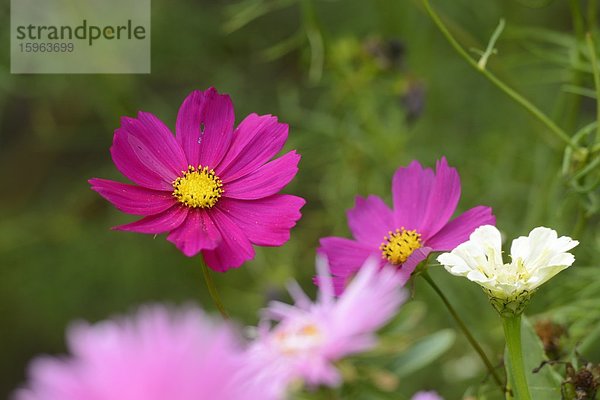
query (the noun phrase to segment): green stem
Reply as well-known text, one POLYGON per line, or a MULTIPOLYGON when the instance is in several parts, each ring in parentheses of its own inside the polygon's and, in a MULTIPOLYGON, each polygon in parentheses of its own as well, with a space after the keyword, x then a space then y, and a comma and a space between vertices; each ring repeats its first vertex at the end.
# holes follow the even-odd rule
POLYGON ((485 68, 481 68, 478 64, 458 42, 452 35, 435 11, 432 8, 428 0, 422 0, 426 10, 432 20, 458 54, 467 61, 467 63, 484 76, 512 99, 527 110, 531 114, 547 127, 552 132, 568 146, 574 149, 578 148, 577 144, 559 126, 532 103, 502 81, 492 73, 485 68))
POLYGON ((210 295, 215 305, 220 313, 224 319, 229 319, 229 316, 224 307, 221 301, 215 284, 212 278, 210 270, 202 257, 200 257, 202 270, 205 281, 210 295))
POLYGON ((323 70, 324 60, 324 39, 319 24, 313 0, 302 0, 300 4, 306 33, 310 48, 311 60, 309 70, 309 78, 312 83, 317 83, 321 78, 323 70))
MULTIPOLYGON (((571 92, 562 94, 566 99, 566 104, 564 107, 564 123, 569 130, 574 130, 577 125, 577 120, 583 94, 571 92)), ((572 22, 577 40, 582 41, 584 40, 585 32, 585 22, 580 7, 580 0, 571 0, 569 1, 572 18, 572 22)), ((577 69, 572 69, 571 74, 570 85, 579 88, 582 86, 583 72, 577 69)), ((578 65, 583 63, 581 51, 577 50, 574 54, 574 58, 573 63, 578 65)))
POLYGON ((505 26, 505 22, 504 19, 501 19, 498 26, 492 35, 488 43, 488 45, 477 64, 479 69, 486 69, 487 61, 492 54, 494 54, 496 42, 500 36, 505 26))
POLYGON ((597 56, 596 49, 592 34, 590 31, 586 36, 586 41, 590 55, 591 64, 592 66, 593 74, 596 96, 596 102, 597 122, 598 120, 596 135, 596 142, 600 141, 600 69, 598 65, 598 61, 597 56))
POLYGON ((522 350, 521 339, 521 315, 510 317, 503 317, 503 325, 510 363, 509 373, 512 375, 512 382, 516 400, 531 400, 525 372, 522 350))
POLYGON ((597 29, 596 27, 597 25, 596 19, 597 11, 597 1, 595 0, 589 0, 588 5, 587 16, 588 14, 588 24, 590 31, 593 31, 597 29))
POLYGON ((463 320, 460 317, 447 298, 441 290, 428 274, 427 271, 423 271, 421 275, 428 283, 441 299, 459 327, 471 345, 478 354, 496 383, 504 394, 505 390, 504 385, 496 370, 479 344, 470 332, 463 320))

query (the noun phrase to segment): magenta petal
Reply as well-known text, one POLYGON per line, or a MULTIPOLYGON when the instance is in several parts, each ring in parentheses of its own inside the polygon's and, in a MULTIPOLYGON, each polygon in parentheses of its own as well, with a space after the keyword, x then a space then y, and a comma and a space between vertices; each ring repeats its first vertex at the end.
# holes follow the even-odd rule
POLYGON ((329 263, 332 274, 341 277, 349 277, 359 270, 364 263, 370 256, 375 255, 381 259, 381 252, 377 247, 371 246, 349 239, 338 237, 328 237, 320 239, 320 247, 317 251, 326 255, 329 263))
POLYGON ((187 163, 183 152, 170 131, 160 120, 151 114, 140 112, 137 119, 125 117, 121 118, 121 127, 115 131, 111 153, 114 163, 123 174, 138 185, 157 190, 172 190, 172 183, 181 172, 187 168, 187 163))
POLYGON ((232 182, 224 182, 225 191, 224 196, 231 198, 248 200, 263 198, 277 193, 287 185, 294 177, 298 170, 297 165, 300 159, 300 155, 293 151, 277 159, 266 164, 249 174, 232 182))
POLYGON ((223 160, 216 170, 218 175, 223 179, 230 181, 240 178, 252 172, 274 157, 282 148, 288 136, 288 124, 279 123, 276 117, 270 115, 260 116, 256 114, 250 114, 238 126, 233 135, 233 140, 230 148, 223 160))
POLYGON ((119 210, 126 213, 138 215, 150 215, 157 214, 166 210, 175 204, 175 200, 172 196, 170 192, 152 190, 141 187, 98 178, 93 178, 88 181, 92 186, 91 188, 113 204, 119 210))
POLYGON ((280 246, 289 240, 291 229, 301 217, 300 208, 305 204, 305 200, 299 197, 288 195, 274 195, 269 197, 251 201, 247 201, 223 198, 218 204, 218 208, 224 212, 244 233, 252 243, 262 246, 280 246))
POLYGON ((392 190, 396 228, 404 228, 408 230, 419 229, 425 214, 430 191, 434 180, 434 175, 432 169, 424 169, 418 161, 414 161, 407 167, 399 167, 392 178, 392 190))
POLYGON ((415 269, 419 263, 426 259, 429 254, 432 250, 430 247, 421 247, 423 248, 416 249, 401 266, 398 271, 398 275, 401 276, 400 284, 404 286, 410 278, 415 269))
POLYGON ((455 168, 449 167, 444 156, 442 159, 437 162, 435 178, 429 194, 429 199, 427 205, 427 210, 421 224, 419 232, 423 235, 422 237, 425 241, 434 235, 445 226, 455 210, 459 200, 461 191, 460 178, 455 168))
POLYGON ((221 234, 222 240, 214 250, 203 250, 204 259, 208 266, 214 270, 224 272, 230 269, 239 267, 244 262, 253 258, 255 254, 253 247, 248 238, 236 224, 223 212, 216 207, 211 210, 210 216, 213 220, 215 225, 221 234))
POLYGON ((171 231, 167 238, 170 242, 174 243, 179 250, 185 255, 189 257, 195 256, 202 250, 213 249, 217 246, 221 239, 219 231, 208 214, 210 212, 202 209, 191 209, 187 215, 187 217, 183 223, 171 231))
POLYGON ((349 277, 332 276, 331 280, 335 296, 340 296, 343 292, 350 281, 349 277))
POLYGON ((128 231, 151 234, 158 234, 173 230, 182 224, 188 213, 188 208, 180 205, 174 205, 169 209, 159 214, 149 216, 132 223, 113 227, 114 230, 128 231))
POLYGON ((347 212, 349 226, 355 239, 362 243, 366 243, 372 246, 378 247, 384 240, 389 231, 397 228, 394 224, 393 213, 385 203, 378 196, 370 195, 366 199, 359 196, 356 197, 356 203, 355 207, 347 212))
POLYGON ((451 251, 460 244, 468 240, 471 233, 480 226, 485 225, 495 225, 496 221, 495 217, 492 213, 492 208, 484 206, 478 206, 468 210, 451 221, 443 228, 426 242, 427 246, 431 247, 435 251, 451 251))
POLYGON ((200 91, 193 91, 184 101, 178 113, 176 124, 176 133, 177 139, 186 154, 188 163, 195 167, 199 165, 215 168, 223 157, 230 145, 232 136, 234 121, 234 109, 230 97, 226 95, 220 95, 214 88, 210 88, 204 92, 200 91))

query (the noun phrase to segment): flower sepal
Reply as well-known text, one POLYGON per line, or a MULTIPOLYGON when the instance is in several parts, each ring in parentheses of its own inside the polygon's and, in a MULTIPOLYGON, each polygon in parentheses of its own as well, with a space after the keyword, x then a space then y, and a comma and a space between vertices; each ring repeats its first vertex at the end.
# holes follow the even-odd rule
POLYGON ((428 255, 424 260, 418 263, 416 267, 411 276, 413 278, 425 273, 429 270, 429 259, 430 255, 428 255))
POLYGON ((493 307, 499 314, 503 318, 511 318, 521 315, 529 304, 531 297, 536 291, 525 291, 508 298, 495 296, 493 292, 487 289, 483 289, 488 296, 490 302, 493 307))

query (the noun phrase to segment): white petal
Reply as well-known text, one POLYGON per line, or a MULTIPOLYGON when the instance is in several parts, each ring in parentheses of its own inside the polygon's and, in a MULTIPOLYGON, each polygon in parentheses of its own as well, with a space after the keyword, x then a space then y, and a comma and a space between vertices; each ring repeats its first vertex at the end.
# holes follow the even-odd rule
POLYGON ((470 236, 470 242, 480 247, 486 255, 489 262, 495 265, 503 265, 502 257, 501 240, 501 235, 498 229, 491 225, 485 225, 476 229, 470 236))
POLYGON ((548 267, 559 266, 564 266, 565 268, 570 266, 574 263, 575 259, 575 257, 570 253, 561 253, 557 255, 555 255, 550 261, 549 260, 548 267))
POLYGON ((446 270, 447 271, 453 275, 456 276, 466 277, 469 271, 473 271, 470 269, 463 269, 459 267, 452 267, 444 265, 444 267, 446 270))
POLYGON ((532 230, 529 236, 530 253, 522 260, 528 271, 532 273, 539 268, 543 268, 549 266, 558 265, 551 261, 557 256, 576 246, 579 243, 568 237, 557 237, 556 231, 543 227, 539 227, 532 230))
POLYGON ((529 234, 529 239, 531 240, 531 244, 532 248, 539 246, 544 246, 549 243, 555 241, 558 237, 557 233, 555 230, 545 227, 535 227, 529 234))
POLYGON ((578 245, 579 243, 578 241, 574 240, 567 236, 562 236, 556 240, 553 246, 554 247, 555 247, 557 252, 566 252, 572 249, 578 245))
POLYGON ((523 260, 527 258, 530 253, 530 241, 528 237, 522 236, 513 240, 510 252, 512 260, 516 261, 519 259, 523 260))
POLYGON ((460 246, 456 249, 453 252, 464 260, 471 269, 483 269, 489 275, 493 275, 496 268, 493 259, 496 257, 489 257, 488 254, 489 249, 483 248, 476 243, 469 241, 460 246))
POLYGON ((484 225, 477 228, 470 236, 470 241, 475 242, 479 244, 483 247, 492 247, 498 250, 501 250, 501 235, 498 229, 491 225, 484 225))
POLYGON ((445 266, 446 270, 454 275, 463 276, 469 271, 473 269, 466 263, 464 259, 459 256, 455 254, 449 253, 443 253, 437 257, 437 261, 441 264, 445 266))
POLYGON ((481 271, 477 270, 472 270, 467 274, 467 278, 472 281, 475 282, 482 284, 483 283, 488 283, 494 281, 494 280, 495 279, 486 277, 481 271))
POLYGON ((531 290, 536 288, 543 284, 552 278, 560 272, 567 268, 567 266, 559 265, 561 266, 556 266, 548 267, 538 270, 528 281, 530 291, 531 290))
POLYGON ((556 253, 553 245, 557 239, 557 232, 551 229, 544 227, 537 227, 532 230, 529 235, 529 243, 530 251, 528 257, 523 260, 527 269, 531 271, 547 263, 551 257, 556 253))

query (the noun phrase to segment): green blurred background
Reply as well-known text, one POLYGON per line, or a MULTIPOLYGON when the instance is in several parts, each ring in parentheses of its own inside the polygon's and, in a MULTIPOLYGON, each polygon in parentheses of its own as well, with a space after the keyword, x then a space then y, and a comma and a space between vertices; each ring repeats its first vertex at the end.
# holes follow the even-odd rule
MULTIPOLYGON (((288 299, 283 286, 292 276, 314 293, 310 280, 319 237, 348 234, 344 212, 353 205, 355 195, 374 193, 390 201, 390 181, 395 168, 416 159, 431 167, 443 154, 460 172, 463 184, 459 212, 479 204, 493 206, 500 228, 508 238, 528 233, 533 226, 546 225, 580 239, 576 265, 538 291, 529 313, 534 318, 548 316, 569 327, 571 345, 586 339, 585 357, 598 361, 600 345, 597 340, 600 310, 600 283, 597 278, 600 242, 594 193, 576 193, 568 175, 579 166, 567 164, 567 174, 561 173, 564 148, 547 130, 457 57, 416 0, 313 0, 175 1, 152 0, 152 73, 148 75, 10 75, 8 49, 0 53, 0 322, 0 398, 23 382, 27 363, 35 354, 65 352, 64 329, 72 319, 99 320, 149 302, 196 302, 213 312, 197 260, 185 258, 165 238, 111 231, 109 227, 135 219, 121 213, 89 189, 87 178, 100 177, 122 180, 108 152, 121 115, 133 116, 139 110, 152 112, 173 128, 178 107, 190 90, 213 86, 233 97, 238 122, 250 112, 275 114, 290 125, 290 138, 285 150, 297 149, 303 156, 297 178, 285 191, 306 197, 308 203, 289 243, 281 248, 259 248, 255 260, 236 270, 215 277, 228 311, 245 324, 256 324, 256 311, 272 298, 288 299)), ((595 100, 570 93, 573 86, 591 88, 591 75, 577 64, 577 45, 569 2, 560 0, 435 1, 434 5, 466 48, 483 49, 501 17, 508 23, 488 67, 538 105, 570 133, 595 119, 595 100)), ((467 388, 487 380, 482 365, 461 335, 442 331, 446 346, 416 367, 402 370, 400 362, 347 374, 358 388, 345 398, 406 398, 421 388, 436 389, 448 399, 460 398, 467 388)), ((473 329, 494 362, 501 362, 503 337, 496 316, 478 287, 435 267, 431 273, 473 329)), ((420 279, 413 286, 413 300, 398 319, 397 354, 427 335, 455 326, 439 301, 420 279)), ((0 6, 0 23, 9 26, 9 4, 0 6)), ((3 48, 9 49, 9 29, 1 29, 3 48)))

